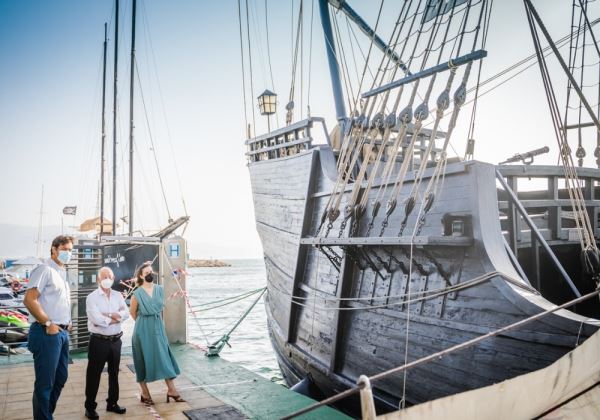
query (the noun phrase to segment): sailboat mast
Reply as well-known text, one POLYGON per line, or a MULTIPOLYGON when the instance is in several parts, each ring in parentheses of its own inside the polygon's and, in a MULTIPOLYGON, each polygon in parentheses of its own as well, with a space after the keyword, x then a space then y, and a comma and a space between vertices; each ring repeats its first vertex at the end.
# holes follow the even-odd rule
POLYGON ((100 186, 100 236, 104 235, 104 196, 105 164, 105 154, 106 132, 105 118, 106 90, 106 76, 107 42, 107 22, 104 25, 104 30, 105 34, 103 48, 103 74, 102 97, 102 114, 101 121, 102 119, 101 134, 101 163, 100 186))
POLYGON ((136 0, 133 0, 132 11, 132 27, 130 71, 130 122, 129 145, 129 217, 128 221, 129 229, 129 236, 132 236, 133 232, 133 211, 134 213, 133 204, 133 173, 134 145, 134 80, 135 58, 135 44, 136 0))
POLYGON ((118 38, 119 16, 119 0, 115 0, 115 30, 114 53, 114 72, 113 95, 113 185, 112 208, 112 234, 116 235, 116 203, 117 191, 116 187, 117 169, 117 83, 118 61, 118 38))

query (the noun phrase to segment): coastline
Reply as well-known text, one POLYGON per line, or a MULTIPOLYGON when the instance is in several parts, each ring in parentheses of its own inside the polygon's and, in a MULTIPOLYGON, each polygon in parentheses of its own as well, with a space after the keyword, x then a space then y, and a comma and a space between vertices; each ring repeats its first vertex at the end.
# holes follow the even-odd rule
POLYGON ((231 264, 220 260, 214 259, 189 259, 188 264, 188 268, 198 268, 219 267, 230 267, 231 264))

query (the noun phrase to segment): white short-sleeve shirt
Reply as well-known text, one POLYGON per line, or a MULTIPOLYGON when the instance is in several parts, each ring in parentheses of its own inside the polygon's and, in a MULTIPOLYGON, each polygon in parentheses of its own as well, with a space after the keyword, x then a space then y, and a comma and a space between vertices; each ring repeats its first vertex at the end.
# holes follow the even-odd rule
MULTIPOLYGON (((66 325, 71 322, 71 308, 70 289, 65 268, 58 265, 52 259, 48 259, 42 264, 36 267, 31 273, 28 288, 37 288, 40 294, 38 300, 44 311, 53 323, 66 325)), ((30 313, 29 322, 35 322, 36 320, 30 313)))

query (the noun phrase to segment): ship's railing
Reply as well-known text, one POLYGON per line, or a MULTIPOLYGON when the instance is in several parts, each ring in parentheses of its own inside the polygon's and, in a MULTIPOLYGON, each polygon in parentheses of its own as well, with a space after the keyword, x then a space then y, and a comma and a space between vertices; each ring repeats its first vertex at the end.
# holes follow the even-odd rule
MULTIPOLYGON (((518 198, 520 203, 535 223, 542 236, 550 245, 577 242, 579 238, 579 232, 575 226, 572 215, 571 203, 565 186, 563 167, 555 166, 501 165, 496 168, 505 179, 508 185, 518 198), (525 191, 519 188, 520 180, 533 180, 539 180, 540 188, 530 191, 525 191)), ((518 248, 531 247, 532 234, 505 191, 499 189, 498 198, 502 229, 507 235, 508 243, 512 251, 516 253, 518 248)), ((577 173, 582 185, 582 190, 589 216, 596 236, 600 235, 599 215, 600 211, 600 171, 592 168, 578 168, 577 173)))
POLYGON ((311 117, 280 129, 275 130, 263 135, 244 141, 248 148, 246 155, 250 163, 260 161, 281 158, 297 154, 309 149, 312 147, 313 138, 311 130, 316 122, 322 126, 326 140, 330 144, 329 136, 325 122, 323 118, 315 117, 311 117))
MULTIPOLYGON (((535 166, 523 165, 507 166, 499 165, 497 169, 497 177, 501 187, 498 191, 498 198, 501 228, 505 236, 507 252, 517 270, 539 291, 541 287, 542 273, 545 268, 541 256, 540 249, 555 267, 575 296, 580 296, 580 292, 563 266, 565 259, 561 262, 552 248, 561 245, 578 245, 582 234, 573 217, 572 206, 568 191, 565 186, 565 176, 561 166, 535 166), (520 182, 532 181, 536 186, 531 190, 519 190, 520 182), (527 278, 522 270, 519 258, 529 266, 527 278)), ((600 236, 599 218, 600 204, 600 170, 588 168, 578 168, 577 172, 581 185, 586 208, 596 239, 600 236)))

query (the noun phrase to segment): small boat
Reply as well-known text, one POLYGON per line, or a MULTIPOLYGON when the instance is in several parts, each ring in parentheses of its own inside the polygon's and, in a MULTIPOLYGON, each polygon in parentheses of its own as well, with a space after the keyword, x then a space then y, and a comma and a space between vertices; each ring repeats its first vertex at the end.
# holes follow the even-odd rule
POLYGON ((15 310, 4 310, 0 309, 0 341, 7 343, 16 343, 18 342, 23 343, 27 341, 29 324, 26 316, 15 310))

